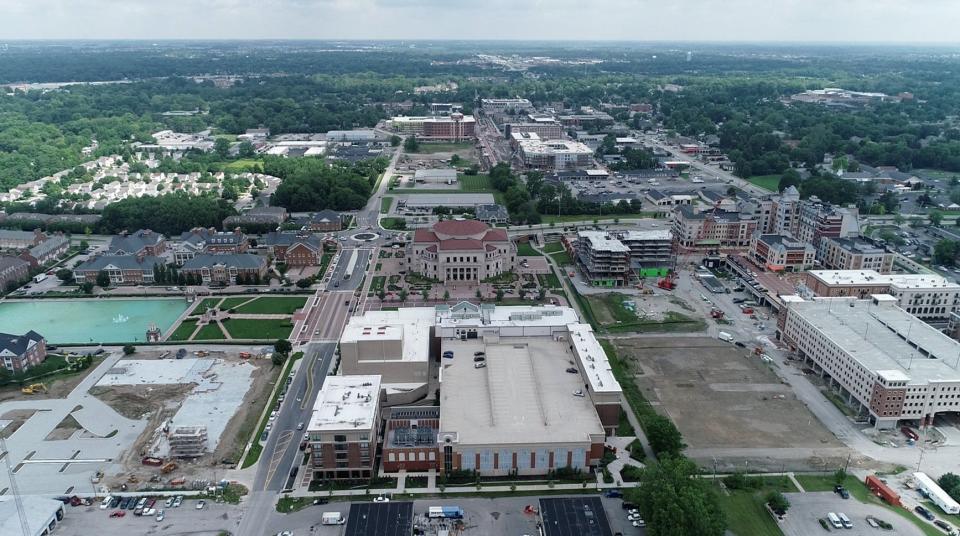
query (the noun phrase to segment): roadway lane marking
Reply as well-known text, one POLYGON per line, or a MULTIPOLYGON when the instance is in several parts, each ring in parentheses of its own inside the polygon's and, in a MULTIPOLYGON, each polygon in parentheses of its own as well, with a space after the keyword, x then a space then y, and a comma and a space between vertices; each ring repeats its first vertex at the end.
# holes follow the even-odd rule
POLYGON ((293 432, 288 430, 281 434, 274 446, 274 450, 272 454, 266 477, 264 481, 264 486, 268 486, 274 475, 280 463, 293 436, 293 432))

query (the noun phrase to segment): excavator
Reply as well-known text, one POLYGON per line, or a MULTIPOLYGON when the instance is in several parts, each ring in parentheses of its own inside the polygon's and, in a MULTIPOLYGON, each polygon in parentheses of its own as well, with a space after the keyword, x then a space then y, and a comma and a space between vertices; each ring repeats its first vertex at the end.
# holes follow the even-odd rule
POLYGON ((22 387, 21 392, 24 394, 34 394, 47 391, 45 384, 41 383, 37 383, 22 387))

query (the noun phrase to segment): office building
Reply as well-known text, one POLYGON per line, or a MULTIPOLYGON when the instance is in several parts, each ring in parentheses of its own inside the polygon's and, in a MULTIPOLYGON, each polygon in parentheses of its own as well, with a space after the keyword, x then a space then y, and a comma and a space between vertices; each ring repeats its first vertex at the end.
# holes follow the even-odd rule
POLYGON ((435 314, 433 308, 402 308, 394 311, 367 311, 361 316, 351 316, 340 338, 340 350, 341 368, 344 374, 352 375, 379 374, 384 385, 405 384, 413 388, 427 382, 432 328, 435 322, 435 314))
POLYGON ((902 419, 920 423, 931 423, 938 414, 949 413, 955 415, 960 408, 960 344, 897 306, 897 298, 879 293, 863 300, 855 298, 820 298, 808 302, 796 296, 783 296, 785 307, 778 318, 778 336, 813 370, 828 379, 829 386, 837 391, 864 418, 868 419, 878 428, 895 428, 902 419))
POLYGON ((949 321, 950 315, 960 309, 960 285, 952 282, 937 274, 881 274, 872 270, 815 270, 807 272, 805 284, 816 296, 831 297, 854 297, 862 299, 874 294, 886 294, 892 296, 903 310, 925 321, 938 324, 949 321))
POLYGON ((481 100, 481 106, 484 111, 488 113, 498 113, 522 111, 528 111, 534 109, 531 103, 528 99, 522 98, 485 98, 481 100))
POLYGON ((819 259, 821 266, 829 270, 871 270, 881 273, 890 273, 893 267, 895 254, 867 240, 860 238, 845 238, 825 237, 820 241, 819 250, 819 259))
POLYGON ((323 241, 312 233, 300 231, 292 232, 273 232, 265 235, 261 243, 268 248, 276 261, 283 262, 289 267, 296 267, 315 266, 321 263, 323 252, 323 241))
POLYGON ((753 236, 758 228, 758 221, 751 215, 744 212, 715 210, 699 211, 695 206, 678 206, 674 213, 674 230, 673 235, 679 248, 686 250, 712 250, 742 251, 749 247, 753 236))
POLYGON ((796 239, 789 235, 773 234, 761 234, 757 233, 752 239, 748 256, 758 265, 770 271, 798 272, 808 270, 814 266, 816 259, 815 248, 808 243, 796 239))
POLYGON ((120 235, 112 237, 107 249, 107 254, 112 255, 124 255, 133 256, 141 260, 147 257, 154 257, 162 255, 167 250, 166 238, 161 234, 148 229, 142 229, 129 234, 123 233, 120 235))
POLYGON ((476 137, 475 128, 476 122, 473 116, 453 113, 448 116, 399 116, 392 118, 389 122, 391 128, 396 132, 408 135, 415 135, 420 141, 455 142, 470 141, 476 137))
POLYGON ((373 474, 380 422, 381 377, 377 375, 346 375, 342 376, 328 376, 324 381, 315 403, 306 431, 310 451, 309 464, 315 480, 358 480, 369 479, 373 474))
POLYGON ((432 229, 417 229, 410 245, 409 265, 411 270, 444 283, 449 282, 465 282, 478 283, 486 279, 514 269, 516 264, 516 247, 509 239, 505 230, 490 227, 485 223, 474 220, 445 220, 435 224, 432 229))
POLYGON ((509 140, 515 134, 536 134, 541 139, 545 140, 562 139, 565 135, 565 131, 563 127, 559 122, 553 121, 538 121, 536 122, 510 123, 504 124, 504 134, 509 140))

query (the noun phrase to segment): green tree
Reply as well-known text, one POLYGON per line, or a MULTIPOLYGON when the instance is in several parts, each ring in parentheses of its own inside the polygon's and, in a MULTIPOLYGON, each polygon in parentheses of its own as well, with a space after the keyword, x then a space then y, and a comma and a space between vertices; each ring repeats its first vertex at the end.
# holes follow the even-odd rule
POLYGON ((713 488, 705 481, 697 477, 698 469, 694 463, 684 458, 673 458, 667 457, 657 464, 648 466, 640 472, 639 486, 625 491, 626 499, 638 505, 642 517, 646 522, 646 533, 650 536, 722 536, 726 527, 726 521, 713 488))
POLYGON ((384 301, 386 296, 386 291, 382 288, 380 288, 377 292, 377 294, 378 298, 382 301, 384 301))
POLYGON ((894 223, 898 226, 902 225, 906 220, 905 219, 901 214, 897 213, 894 217, 894 223))
POLYGON ((109 274, 105 271, 99 271, 96 277, 96 285, 102 287, 100 288, 105 288, 109 287, 110 283, 110 279, 109 274))
POLYGON ((450 294, 448 290, 444 290, 443 299, 445 300, 449 300, 450 298, 450 294))
POLYGON ((958 242, 947 239, 938 241, 934 248, 934 261, 940 264, 953 264, 958 254, 958 242))
POLYGON ((278 352, 274 352, 271 358, 271 361, 274 366, 282 366, 288 358, 288 354, 278 352))
POLYGON ((290 341, 286 339, 278 339, 274 344, 275 353, 281 353, 285 354, 289 353, 292 349, 292 345, 290 341))
POLYGON ((83 251, 88 250, 90 246, 88 241, 84 240, 81 240, 79 244, 80 250, 83 251))
POLYGON ((253 145, 249 140, 244 140, 239 144, 238 151, 238 155, 242 158, 250 158, 255 156, 255 150, 253 145))
POLYGON ((960 500, 960 476, 950 472, 948 472, 941 476, 937 481, 940 487, 950 495, 955 500, 960 500))
POLYGON ((57 278, 61 280, 65 284, 72 283, 74 279, 74 275, 72 271, 65 268, 57 270, 55 274, 57 278))
POLYGON ((296 286, 299 288, 303 288, 303 289, 307 288, 312 285, 312 280, 308 278, 302 278, 298 280, 297 279, 296 286))
POLYGON ((496 301, 498 302, 502 302, 504 295, 504 294, 503 290, 498 288, 496 291, 496 301))
POLYGON ((135 353, 136 351, 136 347, 132 345, 126 345, 123 347, 123 351, 124 355, 131 355, 135 353))
POLYGON ((462 159, 461 158, 458 154, 454 154, 451 156, 450 163, 451 165, 456 166, 460 163, 462 159))
POLYGON ((779 491, 774 490, 767 494, 766 498, 766 502, 774 512, 781 514, 786 512, 790 507, 790 501, 779 491))
POLYGON ((847 477, 847 473, 844 469, 840 468, 835 471, 833 475, 836 485, 842 485, 847 477))
POLYGON ((94 288, 94 284, 89 282, 84 282, 79 285, 79 290, 85 294, 92 294, 94 288))
POLYGON ((802 181, 801 177, 798 171, 792 168, 790 168, 783 173, 778 184, 778 190, 782 192, 783 191, 791 186, 798 187, 802 181))
POLYGON ((928 213, 928 218, 931 224, 938 227, 942 222, 944 217, 942 212, 938 210, 933 210, 928 213))
POLYGON ((403 288, 399 291, 398 295, 399 299, 401 302, 405 302, 408 296, 408 291, 406 288, 403 288))
POLYGON ((400 137, 396 135, 392 135, 389 139, 392 147, 396 147, 400 145, 401 141, 400 137))
POLYGON ((682 440, 682 436, 672 421, 667 417, 660 415, 655 415, 646 421, 644 428, 651 446, 651 447, 658 456, 662 454, 673 456, 679 455, 686 446, 682 440))
POLYGON ((416 153, 419 149, 420 145, 416 137, 411 135, 405 139, 403 146, 405 151, 411 153, 416 153))
POLYGON ((229 153, 230 143, 226 138, 217 138, 214 143, 214 151, 220 159, 226 159, 229 153))

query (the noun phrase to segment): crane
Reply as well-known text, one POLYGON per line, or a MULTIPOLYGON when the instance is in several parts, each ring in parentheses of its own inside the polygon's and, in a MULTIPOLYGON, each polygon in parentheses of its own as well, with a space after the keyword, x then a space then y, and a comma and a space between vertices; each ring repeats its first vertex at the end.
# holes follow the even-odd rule
POLYGON ((9 486, 15 502, 17 512, 20 520, 21 532, 24 536, 28 536, 31 534, 28 526, 28 520, 26 516, 21 496, 17 486, 13 470, 10 461, 10 454, 7 448, 5 438, 0 434, 0 447, 4 460, 9 481, 9 486))

